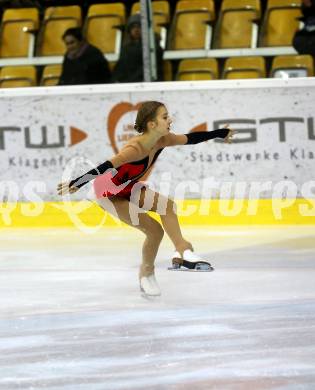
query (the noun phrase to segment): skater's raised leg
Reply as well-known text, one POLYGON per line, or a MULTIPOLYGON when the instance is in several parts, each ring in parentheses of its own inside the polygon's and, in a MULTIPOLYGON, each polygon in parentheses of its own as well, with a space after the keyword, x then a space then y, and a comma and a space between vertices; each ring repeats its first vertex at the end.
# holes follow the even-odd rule
POLYGON ((193 251, 192 244, 183 237, 181 230, 176 212, 176 206, 174 201, 148 188, 142 188, 141 193, 139 205, 141 207, 145 207, 149 205, 148 211, 153 211, 159 214, 161 219, 162 224, 165 231, 173 243, 176 251, 177 251, 182 255, 185 250, 189 250, 193 251))
POLYGON ((183 237, 176 212, 176 205, 174 201, 162 195, 147 188, 142 188, 140 198, 139 206, 142 207, 149 206, 148 210, 157 212, 160 216, 163 227, 173 243, 175 248, 175 253, 173 257, 173 266, 176 261, 179 266, 183 266, 190 269, 197 269, 200 267, 207 268, 213 270, 213 269, 209 263, 203 260, 193 252, 192 244, 183 237))

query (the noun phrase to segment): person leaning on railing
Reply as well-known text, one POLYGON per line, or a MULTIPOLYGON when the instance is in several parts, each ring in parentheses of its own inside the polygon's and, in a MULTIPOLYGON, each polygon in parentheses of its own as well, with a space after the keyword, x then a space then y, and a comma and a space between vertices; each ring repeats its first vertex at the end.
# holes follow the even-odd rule
MULTIPOLYGON (((140 82, 144 81, 143 57, 141 36, 141 19, 140 14, 135 14, 130 16, 126 28, 126 36, 121 50, 120 57, 113 71, 112 80, 114 83, 123 82, 140 82)), ((158 37, 155 35, 157 75, 157 81, 163 81, 163 51, 159 44, 158 37)))
POLYGON ((62 37, 66 46, 67 50, 63 60, 62 73, 59 80, 59 85, 70 85, 93 84, 98 84, 109 83, 111 77, 108 63, 103 54, 98 48, 92 45, 84 39, 80 28, 68 28, 65 32, 62 37))
POLYGON ((302 9, 303 17, 299 18, 304 22, 304 26, 301 30, 297 31, 293 39, 293 46, 299 54, 307 54, 315 56, 315 0, 302 0, 303 4, 302 5, 302 9))

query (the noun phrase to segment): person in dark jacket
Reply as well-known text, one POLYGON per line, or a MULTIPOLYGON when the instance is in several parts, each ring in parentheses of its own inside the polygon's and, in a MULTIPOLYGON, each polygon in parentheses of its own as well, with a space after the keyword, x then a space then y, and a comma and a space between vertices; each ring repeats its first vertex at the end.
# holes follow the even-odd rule
POLYGON ((67 49, 67 51, 64 57, 62 72, 58 85, 69 85, 92 84, 110 83, 111 76, 108 63, 103 54, 100 50, 83 39, 82 33, 79 28, 68 28, 63 35, 63 39, 67 49))
POLYGON ((302 10, 303 16, 301 19, 304 23, 302 30, 297 31, 293 39, 293 46, 299 54, 307 54, 315 56, 315 0, 302 0, 303 4, 302 5, 302 10))
MULTIPOLYGON (((112 80, 115 82, 142 82, 144 79, 142 45, 141 34, 141 21, 140 14, 135 14, 129 17, 127 25, 126 39, 122 47, 120 57, 114 69, 112 80)), ((156 37, 156 53, 157 75, 157 81, 163 81, 163 52, 158 41, 158 37, 156 37)))

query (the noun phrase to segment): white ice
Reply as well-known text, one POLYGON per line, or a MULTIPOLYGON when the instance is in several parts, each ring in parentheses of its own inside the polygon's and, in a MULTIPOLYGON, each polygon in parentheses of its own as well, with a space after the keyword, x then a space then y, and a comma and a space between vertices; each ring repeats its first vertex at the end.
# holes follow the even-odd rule
POLYGON ((184 229, 185 237, 191 240, 197 252, 203 255, 213 263, 215 271, 211 273, 200 273, 167 271, 172 250, 171 242, 164 238, 156 263, 156 275, 162 290, 162 297, 153 301, 144 300, 140 294, 137 275, 143 237, 140 233, 129 228, 104 229, 94 234, 87 235, 76 230, 59 229, 1 230, 0 241, 0 390, 23 389, 75 390, 156 389, 218 389, 222 390, 265 389, 315 389, 315 226, 245 227, 208 227, 184 229))

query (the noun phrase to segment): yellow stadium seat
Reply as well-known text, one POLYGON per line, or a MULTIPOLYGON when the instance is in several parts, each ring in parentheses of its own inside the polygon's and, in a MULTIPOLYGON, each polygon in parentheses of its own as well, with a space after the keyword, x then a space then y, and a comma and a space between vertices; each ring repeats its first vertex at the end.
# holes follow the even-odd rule
POLYGON ((218 64, 216 59, 212 58, 207 58, 203 59, 185 59, 180 62, 177 74, 177 81, 186 81, 207 80, 213 80, 218 78, 218 64))
POLYGON ((41 86, 54 86, 58 84, 59 80, 62 70, 62 65, 56 64, 58 65, 49 65, 45 66, 42 77, 41 82, 41 86))
POLYGON ((164 60, 163 63, 163 73, 164 81, 172 81, 173 77, 172 76, 173 71, 172 70, 172 62, 168 60, 164 60))
POLYGON ((0 88, 8 88, 29 87, 36 86, 37 82, 36 81, 36 68, 33 66, 8 66, 2 68, 0 76, 0 88))
POLYGON ((117 61, 110 61, 109 63, 108 61, 110 72, 113 72, 117 63, 117 61))
POLYGON ((224 0, 222 4, 220 13, 216 29, 214 47, 217 48, 252 48, 257 46, 258 30, 258 25, 254 22, 259 20, 261 16, 260 4, 260 0, 224 0))
POLYGON ((223 79, 239 79, 258 78, 262 78, 266 77, 266 72, 265 59, 262 57, 233 57, 226 60, 223 71, 223 79))
MULTIPOLYGON (((163 0, 161 1, 152 1, 152 10, 153 16, 154 30, 161 38, 161 48, 165 48, 167 36, 167 27, 170 21, 170 7, 168 1, 163 0)), ((135 14, 140 12, 140 2, 138 2, 133 4, 131 11, 131 14, 135 14)))
POLYGON ((121 27, 125 25, 126 13, 124 4, 120 3, 115 3, 111 4, 96 4, 89 7, 84 30, 88 41, 100 49, 104 53, 114 53, 119 54, 120 50, 121 40, 122 35, 121 31, 121 27))
POLYGON ((22 57, 33 56, 35 38, 32 32, 34 32, 38 29, 39 23, 39 14, 37 8, 25 8, 15 9, 13 8, 5 10, 2 20, 1 37, 0 54, 2 58, 15 57, 22 57))
POLYGON ((42 56, 64 55, 66 49, 62 37, 64 33, 68 28, 79 27, 81 26, 81 8, 78 6, 66 6, 62 7, 50 7, 46 9, 44 17, 43 25, 40 32, 38 54, 42 56))
POLYGON ((301 0, 269 0, 267 6, 262 27, 260 38, 260 46, 264 47, 281 46, 292 46, 292 42, 294 34, 299 28, 299 22, 298 18, 302 16, 301 11, 301 0))
POLYGON ((314 76, 314 64, 312 56, 308 55, 295 55, 291 56, 285 55, 287 56, 278 56, 273 59, 271 70, 271 77, 279 77, 283 78, 294 77, 303 77, 314 76))
POLYGON ((195 0, 191 1, 187 0, 182 0, 177 3, 173 20, 171 31, 171 36, 169 46, 170 50, 200 49, 209 48, 211 41, 211 24, 215 18, 215 9, 213 0, 195 0))

